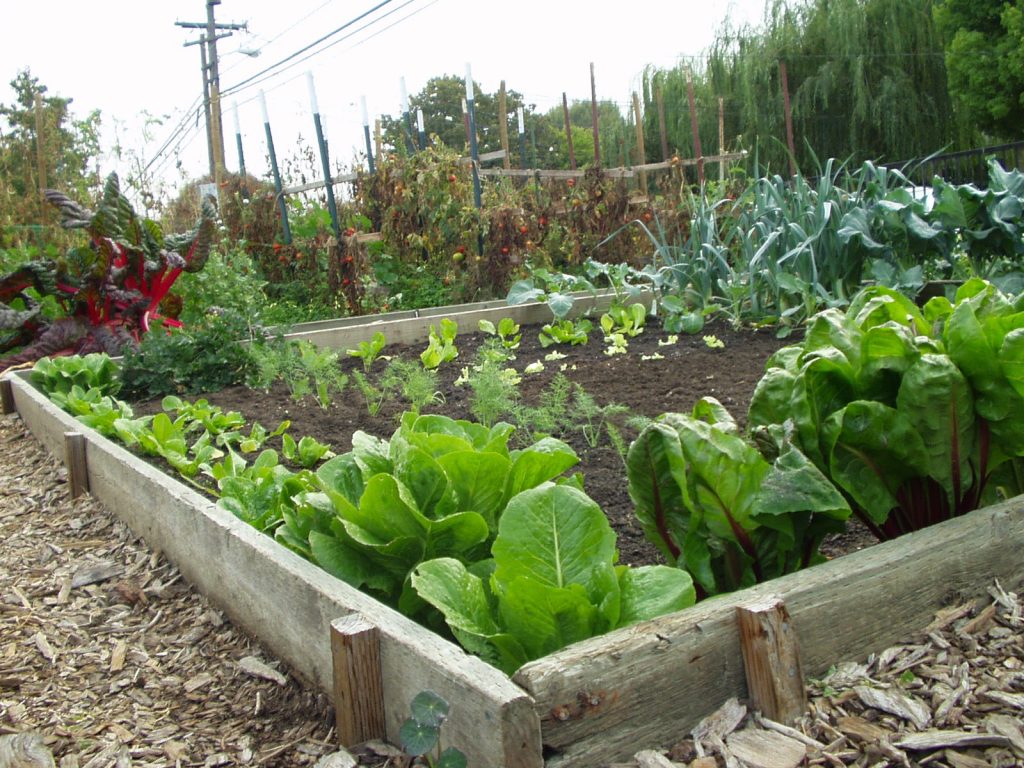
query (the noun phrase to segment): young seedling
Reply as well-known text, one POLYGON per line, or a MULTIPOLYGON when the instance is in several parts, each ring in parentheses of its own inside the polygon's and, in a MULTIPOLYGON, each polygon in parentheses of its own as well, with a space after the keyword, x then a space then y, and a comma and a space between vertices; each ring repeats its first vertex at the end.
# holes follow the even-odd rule
POLYGON ((634 337, 642 333, 646 319, 646 309, 642 303, 635 303, 627 306, 613 304, 605 314, 601 316, 600 321, 606 340, 616 334, 630 337, 634 337))
POLYGON ((499 339, 503 348, 511 352, 518 348, 521 340, 520 325, 508 316, 500 320, 497 326, 489 320, 483 319, 479 320, 479 329, 488 335, 495 336, 499 339))
POLYGON ((406 719, 400 728, 399 737, 402 748, 408 756, 432 768, 466 768, 467 762, 466 756, 457 748, 449 747, 442 751, 440 747, 440 730, 448 715, 449 705, 447 701, 434 692, 424 691, 414 697, 410 706, 410 717, 406 719))
POLYGON ((363 341, 358 343, 356 348, 347 350, 348 356, 357 357, 362 360, 364 371, 369 372, 373 363, 380 355, 380 353, 386 345, 386 338, 383 332, 377 331, 369 341, 363 341))
POLYGON ((539 336, 539 342, 542 347, 546 348, 555 344, 567 344, 577 345, 586 344, 588 340, 588 335, 592 328, 592 323, 587 318, 581 318, 575 321, 569 320, 562 320, 542 326, 539 336))
POLYGON ((442 363, 451 361, 459 355, 454 342, 458 331, 457 323, 447 318, 443 318, 440 322, 440 334, 431 324, 428 342, 428 347, 421 353, 420 357, 424 368, 431 370, 438 368, 442 363))

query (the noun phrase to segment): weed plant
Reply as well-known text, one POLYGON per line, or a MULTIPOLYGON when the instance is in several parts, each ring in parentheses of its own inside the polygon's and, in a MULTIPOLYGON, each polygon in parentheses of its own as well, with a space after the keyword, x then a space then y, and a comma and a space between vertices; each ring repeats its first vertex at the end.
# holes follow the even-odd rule
POLYGON ((128 399, 150 399, 170 394, 190 394, 220 390, 225 387, 244 383, 256 370, 253 357, 241 340, 248 338, 250 331, 247 321, 238 313, 227 311, 205 316, 200 323, 187 329, 170 329, 166 332, 157 329, 145 335, 138 348, 129 348, 125 353, 121 370, 122 396, 128 399))
POLYGON ((439 389, 439 377, 437 371, 424 368, 415 362, 396 358, 390 361, 378 381, 379 388, 385 396, 400 395, 409 405, 410 410, 419 413, 427 406, 444 403, 444 399, 439 389))
POLYGON ((366 404, 368 413, 371 417, 375 417, 378 413, 382 405, 387 393, 382 389, 371 383, 363 372, 359 370, 352 370, 352 377, 353 383, 362 395, 366 404))

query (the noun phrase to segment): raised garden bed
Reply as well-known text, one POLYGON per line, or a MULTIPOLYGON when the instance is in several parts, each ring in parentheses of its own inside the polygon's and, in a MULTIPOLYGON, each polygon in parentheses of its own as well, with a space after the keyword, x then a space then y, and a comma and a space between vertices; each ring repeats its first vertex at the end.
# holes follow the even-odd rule
MULTIPOLYGON (((587 641, 523 666, 512 679, 324 573, 228 515, 206 499, 102 438, 88 433, 85 450, 88 488, 153 545, 163 550, 196 585, 303 674, 327 690, 335 690, 330 638, 330 622, 346 616, 351 627, 360 618, 378 629, 386 733, 393 740, 413 694, 430 688, 453 703, 445 740, 464 749, 473 765, 594 765, 626 758, 638 747, 658 743, 686 729, 730 696, 744 695, 745 685, 735 617, 736 608, 775 594, 783 596, 801 645, 805 672, 815 676, 840 659, 866 655, 899 639, 957 593, 977 594, 996 577, 1010 590, 1022 581, 1019 553, 1024 542, 1024 502, 1019 498, 761 586, 705 602, 692 609, 587 641)), ((64 433, 82 431, 80 423, 60 412, 22 380, 13 381, 13 403, 38 439, 58 456, 64 449, 64 433)), ((343 349, 386 325, 389 340, 419 342, 430 323, 407 320, 355 329, 313 331, 343 349)), ((492 320, 530 310, 501 308, 489 315, 492 320)), ((358 711, 362 701, 341 700, 338 707, 358 711)), ((709 373, 701 369, 690 374, 699 380, 709 373)))

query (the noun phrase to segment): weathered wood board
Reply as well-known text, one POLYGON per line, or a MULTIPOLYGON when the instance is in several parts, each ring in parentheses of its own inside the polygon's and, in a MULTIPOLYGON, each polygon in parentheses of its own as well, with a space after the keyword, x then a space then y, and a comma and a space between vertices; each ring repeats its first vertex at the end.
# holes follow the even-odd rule
POLYGON ((537 768, 542 765, 539 724, 531 699, 504 674, 368 596, 335 579, 218 507, 194 490, 168 476, 63 413, 20 377, 11 377, 17 412, 35 436, 54 456, 63 456, 65 432, 83 432, 87 443, 88 490, 139 535, 178 566, 184 577, 227 613, 233 621, 256 636, 303 677, 330 693, 334 688, 330 627, 334 619, 356 613, 378 627, 387 736, 395 742, 413 696, 424 690, 434 690, 453 705, 444 731, 447 743, 459 745, 474 766, 537 768))
POLYGON ((782 595, 798 636, 805 673, 815 677, 840 660, 864 657, 902 640, 908 633, 926 625, 936 609, 963 596, 977 596, 997 577, 1006 589, 1016 589, 1024 580, 1024 497, 1019 497, 930 528, 743 591, 708 600, 691 609, 586 641, 523 666, 513 678, 536 700, 548 766, 589 766, 628 759, 639 746, 666 745, 685 736, 696 723, 730 697, 747 695, 735 613, 736 606, 782 595))
MULTIPOLYGON (((501 302, 495 305, 457 311, 435 312, 423 312, 410 317, 391 319, 387 315, 358 324, 319 325, 313 328, 297 328, 285 337, 289 339, 304 339, 322 347, 337 349, 353 348, 361 341, 369 340, 377 331, 384 332, 388 344, 415 344, 427 341, 431 325, 437 327, 441 318, 448 318, 458 323, 460 333, 475 332, 481 319, 487 319, 497 324, 502 318, 510 317, 520 324, 548 322, 552 320, 551 310, 543 303, 512 305, 501 302)), ((568 316, 574 318, 586 313, 605 310, 614 298, 611 292, 600 292, 596 295, 579 293, 568 316)), ((648 290, 629 301, 650 304, 652 296, 648 290)))
MULTIPOLYGON (((55 456, 63 456, 65 431, 83 431, 87 436, 87 475, 90 491, 181 568, 183 575, 303 676, 330 692, 334 686, 329 626, 337 618, 358 614, 378 627, 387 736, 394 741, 414 694, 432 689, 453 703, 445 742, 461 747, 475 766, 591 766, 628 759, 637 749, 672 743, 729 697, 747 695, 735 608, 781 595, 799 639, 804 673, 815 677, 836 662, 881 650, 926 623, 937 608, 962 596, 976 596, 996 577, 1010 590, 1024 582, 1024 496, 929 529, 751 589, 707 601, 692 609, 586 641, 524 666, 512 680, 369 597, 336 580, 219 509, 204 497, 90 431, 52 405, 20 376, 12 376, 10 392, 13 405, 36 436, 55 456)), ((471 305, 303 326, 293 336, 343 350, 384 330, 389 343, 420 343, 440 317, 456 318, 465 333, 480 320, 510 316, 521 322, 551 319, 545 304, 508 306, 501 302, 471 305)), ((603 308, 611 296, 579 300, 576 311, 603 308)))

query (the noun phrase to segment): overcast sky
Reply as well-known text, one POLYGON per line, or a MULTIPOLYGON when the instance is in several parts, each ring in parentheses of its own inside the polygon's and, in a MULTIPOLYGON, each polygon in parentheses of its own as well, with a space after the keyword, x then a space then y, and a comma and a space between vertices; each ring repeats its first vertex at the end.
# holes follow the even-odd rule
MULTIPOLYGON (((669 67, 703 51, 727 14, 737 23, 761 21, 766 0, 661 0, 610 4, 541 0, 496 3, 466 0, 225 0, 215 7, 217 22, 246 22, 250 30, 220 41, 221 87, 225 91, 375 7, 381 8, 309 52, 333 46, 265 81, 224 97, 224 120, 227 167, 238 169, 231 104, 237 101, 247 169, 259 175, 266 171, 266 151, 258 94, 264 88, 278 157, 292 152, 300 136, 314 136, 306 74, 312 72, 331 151, 347 164, 362 145, 361 96, 366 95, 370 115, 398 112, 403 75, 410 95, 420 91, 430 77, 446 74, 464 75, 467 62, 480 89, 495 93, 501 80, 543 110, 560 102, 563 90, 571 99, 590 99, 589 64, 595 64, 598 98, 627 104, 645 66, 669 67), (241 52, 260 51, 254 59, 241 52)), ((189 178, 207 172, 204 125, 192 119, 202 86, 199 46, 184 47, 201 33, 176 26, 175 21, 206 21, 205 0, 31 0, 3 5, 4 42, 0 47, 0 104, 13 102, 13 92, 6 84, 27 66, 53 94, 74 98, 72 109, 80 117, 97 108, 103 115, 105 147, 112 146, 117 130, 122 144, 149 162, 182 122, 186 127, 172 142, 189 178), (143 111, 162 120, 146 141, 141 128, 143 111)), ((174 153, 164 153, 151 167, 166 177, 174 178, 174 153)), ((104 158, 101 172, 115 170, 114 159, 104 158)))

